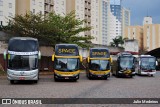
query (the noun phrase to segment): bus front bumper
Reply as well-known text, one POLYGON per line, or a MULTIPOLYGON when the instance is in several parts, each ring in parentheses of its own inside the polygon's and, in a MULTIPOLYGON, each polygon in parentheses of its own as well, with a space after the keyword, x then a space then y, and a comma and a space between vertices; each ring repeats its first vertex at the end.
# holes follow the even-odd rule
POLYGON ((127 70, 122 72, 120 71, 119 70, 118 75, 123 76, 135 76, 135 71, 129 70, 127 70))
POLYGON ((141 71, 141 75, 151 75, 156 74, 156 70, 152 70, 152 72, 141 71))
POLYGON ((80 70, 79 70, 72 72, 63 72, 55 70, 54 71, 54 78, 59 79, 79 79, 80 70))
POLYGON ((95 71, 89 70, 90 76, 93 78, 106 78, 110 76, 110 70, 104 71, 95 71))
POLYGON ((70 76, 72 75, 69 76, 65 75, 65 76, 54 73, 54 78, 59 79, 65 80, 64 79, 68 80, 66 79, 70 80, 75 79, 79 79, 79 74, 75 75, 70 76))
POLYGON ((7 72, 7 76, 8 80, 38 80, 38 70, 26 71, 19 71, 9 70, 8 68, 7 72))

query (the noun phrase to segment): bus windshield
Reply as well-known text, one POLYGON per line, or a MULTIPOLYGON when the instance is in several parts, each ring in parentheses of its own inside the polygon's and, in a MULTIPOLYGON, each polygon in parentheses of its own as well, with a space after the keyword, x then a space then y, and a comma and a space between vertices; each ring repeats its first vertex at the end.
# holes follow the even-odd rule
POLYGON ((156 67, 156 60, 153 56, 153 58, 149 58, 145 57, 147 58, 141 58, 141 67, 145 69, 155 69, 156 67))
POLYGON ((110 65, 108 60, 91 60, 89 68, 92 70, 97 71, 102 71, 109 70, 110 69, 110 65))
POLYGON ((8 57, 8 68, 14 70, 21 71, 25 71, 34 70, 38 68, 38 55, 17 55, 9 54, 8 57))
POLYGON ((79 67, 78 60, 80 59, 74 58, 56 58, 55 61, 55 69, 57 70, 64 71, 68 71, 66 72, 70 71, 70 72, 78 70, 78 65, 79 67))
POLYGON ((132 68, 134 63, 133 59, 134 61, 133 57, 129 57, 125 56, 126 57, 121 57, 120 60, 120 64, 121 68, 132 68))

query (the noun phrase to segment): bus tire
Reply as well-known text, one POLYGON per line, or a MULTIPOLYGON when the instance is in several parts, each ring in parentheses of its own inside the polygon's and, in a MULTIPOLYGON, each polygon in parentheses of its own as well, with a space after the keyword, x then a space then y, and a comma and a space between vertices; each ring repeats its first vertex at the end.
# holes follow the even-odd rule
POLYGON ((109 77, 104 77, 105 80, 109 79, 107 78, 109 77))
POLYGON ((34 84, 35 82, 37 85, 38 81, 39 80, 34 80, 34 84))
POLYGON ((10 84, 14 84, 14 80, 10 80, 10 84))
POLYGON ((90 73, 88 73, 88 79, 91 80, 92 78, 90 75, 90 73))
POLYGON ((153 77, 153 74, 151 74, 151 77, 153 77))

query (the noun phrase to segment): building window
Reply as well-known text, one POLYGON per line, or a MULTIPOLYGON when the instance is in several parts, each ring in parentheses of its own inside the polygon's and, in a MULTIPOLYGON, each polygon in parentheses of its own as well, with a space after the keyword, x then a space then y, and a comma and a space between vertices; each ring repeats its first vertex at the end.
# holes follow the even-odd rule
POLYGON ((9 12, 9 17, 12 17, 13 15, 13 14, 9 12))
POLYGON ((3 16, 3 11, 0 11, 0 16, 3 16))
POLYGON ((32 0, 33 4, 34 6, 35 4, 35 0, 32 0))
POLYGON ((12 8, 12 3, 9 3, 9 8, 12 8))
POLYGON ((42 11, 40 11, 40 15, 42 15, 42 11))
POLYGON ((3 1, 0 1, 0 6, 3 6, 3 1))
POLYGON ((42 7, 42 2, 39 2, 39 6, 42 7))
POLYGON ((62 1, 62 5, 64 5, 64 1, 62 1))
POLYGON ((3 25, 3 21, 0 21, 0 25, 3 25))
POLYGON ((35 9, 33 9, 33 14, 35 14, 35 9))

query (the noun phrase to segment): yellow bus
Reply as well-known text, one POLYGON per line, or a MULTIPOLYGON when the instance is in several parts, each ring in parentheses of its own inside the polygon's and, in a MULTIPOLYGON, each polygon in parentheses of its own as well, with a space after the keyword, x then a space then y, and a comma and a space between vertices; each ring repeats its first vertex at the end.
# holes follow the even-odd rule
POLYGON ((75 44, 57 44, 55 47, 55 54, 52 55, 52 60, 54 64, 54 80, 57 81, 61 79, 66 80, 64 79, 69 80, 67 79, 77 81, 79 79, 80 69, 80 64, 82 61, 82 56, 79 55, 79 50, 77 45, 75 44))
POLYGON ((110 56, 109 50, 105 48, 91 48, 89 51, 89 58, 88 56, 87 61, 86 74, 89 79, 96 78, 102 78, 107 79, 110 75, 111 70, 111 66, 112 58, 110 56))

